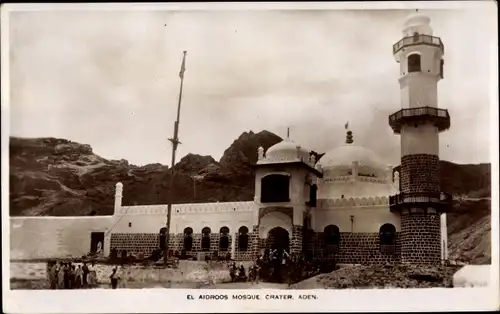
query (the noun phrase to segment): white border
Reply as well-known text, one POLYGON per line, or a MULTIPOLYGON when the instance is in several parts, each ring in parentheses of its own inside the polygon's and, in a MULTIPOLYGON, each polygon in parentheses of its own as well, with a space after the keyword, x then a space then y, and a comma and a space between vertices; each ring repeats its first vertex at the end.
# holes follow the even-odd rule
POLYGON ((152 4, 148 3, 118 4, 3 4, 1 14, 1 56, 2 161, 2 261, 3 279, 2 284, 4 311, 19 313, 81 313, 180 312, 249 312, 266 311, 270 312, 331 311, 351 312, 356 311, 428 311, 494 310, 499 308, 499 251, 498 162, 498 78, 497 65, 498 43, 493 38, 491 43, 493 52, 491 62, 491 124, 492 210, 491 221, 492 249, 491 288, 450 289, 324 290, 187 290, 183 289, 99 290, 59 291, 55 293, 51 291, 9 291, 10 268, 9 263, 10 248, 9 203, 7 196, 9 192, 9 174, 8 144, 10 127, 9 122, 9 20, 8 11, 62 10, 211 10, 328 9, 336 10, 347 9, 459 9, 490 5, 493 11, 496 4, 492 1, 393 2, 366 2, 360 3, 304 2, 297 3, 192 3, 152 4), (263 299, 266 294, 315 294, 319 300, 272 301, 268 300, 254 301, 206 301, 202 300, 188 301, 187 294, 197 296, 201 293, 210 294, 259 294, 263 299))

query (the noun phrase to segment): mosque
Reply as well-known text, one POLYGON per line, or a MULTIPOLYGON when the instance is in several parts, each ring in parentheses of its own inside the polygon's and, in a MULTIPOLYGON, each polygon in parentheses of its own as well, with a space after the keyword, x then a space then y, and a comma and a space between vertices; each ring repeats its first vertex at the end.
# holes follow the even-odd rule
MULTIPOLYGON (((229 254, 233 260, 253 260, 267 248, 283 248, 293 254, 302 254, 307 259, 336 259, 337 263, 356 264, 397 263, 434 264, 447 259, 446 210, 450 205, 451 197, 440 190, 439 167, 439 133, 450 128, 450 117, 446 109, 438 109, 437 82, 443 78, 444 46, 440 38, 434 36, 428 17, 417 12, 409 16, 404 25, 403 38, 393 45, 393 54, 400 67, 401 109, 388 117, 389 126, 401 137, 401 163, 400 172, 395 171, 370 150, 358 144, 352 131, 347 130, 344 144, 329 151, 318 160, 304 147, 288 138, 264 151, 261 147, 255 153, 259 156, 255 168, 255 196, 254 201, 173 205, 169 246, 171 254, 200 257, 205 254, 224 256, 229 254)), ((167 205, 122 206, 123 184, 117 183, 113 216, 83 217, 27 217, 11 218, 11 254, 19 257, 68 256, 81 256, 101 245, 105 256, 126 254, 147 255, 159 247, 165 231, 167 205), (27 232, 52 244, 42 250, 23 240, 27 232)))

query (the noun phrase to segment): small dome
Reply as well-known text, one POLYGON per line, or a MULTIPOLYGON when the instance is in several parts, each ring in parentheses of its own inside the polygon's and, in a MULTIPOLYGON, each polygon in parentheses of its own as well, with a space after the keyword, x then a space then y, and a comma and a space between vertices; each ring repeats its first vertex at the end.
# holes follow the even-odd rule
POLYGON ((433 35, 433 31, 430 25, 431 21, 429 17, 421 13, 417 11, 409 15, 405 21, 403 29, 403 33, 406 37, 415 35, 415 33, 427 35, 433 35))
POLYGON ((292 160, 296 160, 302 158, 303 161, 308 161, 309 157, 309 150, 305 149, 299 144, 289 139, 286 139, 272 146, 267 150, 266 155, 266 160, 281 161, 292 160))
POLYGON ((430 25, 431 21, 429 17, 419 12, 415 12, 415 13, 410 14, 407 18, 404 24, 404 28, 419 26, 425 26, 430 25))

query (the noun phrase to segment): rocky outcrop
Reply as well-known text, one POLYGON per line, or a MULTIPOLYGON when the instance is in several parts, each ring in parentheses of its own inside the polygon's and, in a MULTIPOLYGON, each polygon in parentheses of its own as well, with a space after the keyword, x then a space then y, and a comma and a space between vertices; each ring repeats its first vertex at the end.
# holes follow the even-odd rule
POLYGON ((182 158, 175 166, 174 170, 193 176, 197 175, 201 171, 205 168, 211 165, 217 166, 219 164, 210 156, 203 156, 195 154, 188 154, 182 158))
MULTIPOLYGON (((242 133, 231 145, 224 153, 219 163, 222 168, 230 183, 243 187, 250 188, 253 194, 253 186, 254 170, 250 167, 257 162, 257 149, 261 146, 266 150, 273 145, 283 140, 282 138, 268 131, 262 131, 256 134, 251 131, 242 133)), ((249 200, 254 198, 250 197, 249 200)))
POLYGON ((461 266, 428 266, 406 265, 373 265, 371 266, 347 266, 327 274, 322 274, 306 280, 294 286, 293 289, 359 289, 382 288, 420 288, 443 287, 452 287, 453 279, 453 275, 461 266))
POLYGON ((491 199, 479 199, 477 200, 464 200, 456 201, 452 209, 447 215, 448 225, 448 237, 450 259, 456 261, 474 264, 491 264, 491 199))

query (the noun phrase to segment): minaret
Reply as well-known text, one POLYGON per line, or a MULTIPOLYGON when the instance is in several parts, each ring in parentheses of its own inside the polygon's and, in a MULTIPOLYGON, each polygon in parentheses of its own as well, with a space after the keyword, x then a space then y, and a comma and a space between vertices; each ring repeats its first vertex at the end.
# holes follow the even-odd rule
POLYGON ((389 123, 395 134, 401 134, 401 149, 400 194, 390 197, 390 210, 401 214, 401 259, 402 263, 425 264, 438 264, 441 259, 441 235, 440 216, 450 205, 448 195, 441 192, 440 183, 439 142, 439 133, 450 128, 450 117, 446 109, 438 109, 437 84, 443 77, 443 64, 444 46, 440 38, 433 35, 429 17, 417 12, 408 17, 404 25, 403 36, 393 47, 393 53, 400 67, 401 110, 389 116, 389 123))

